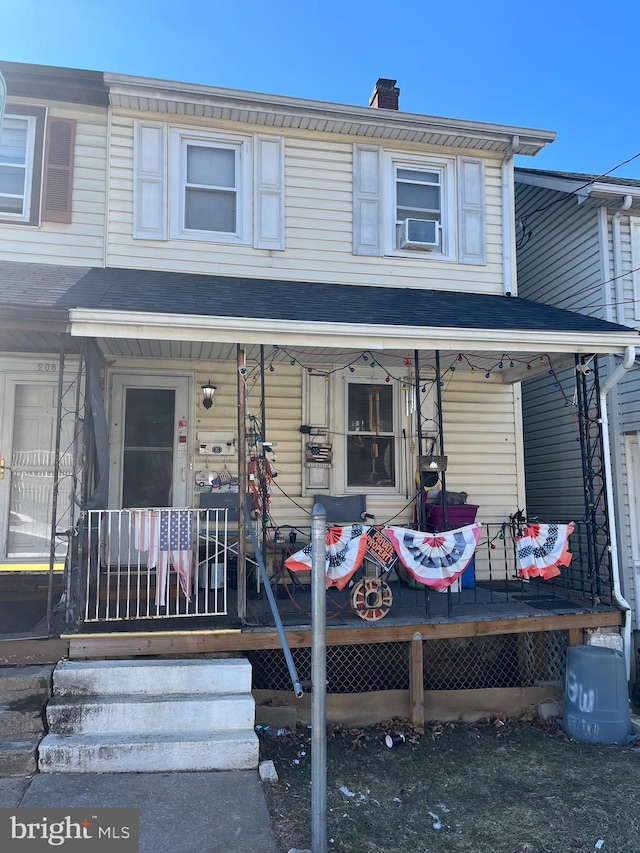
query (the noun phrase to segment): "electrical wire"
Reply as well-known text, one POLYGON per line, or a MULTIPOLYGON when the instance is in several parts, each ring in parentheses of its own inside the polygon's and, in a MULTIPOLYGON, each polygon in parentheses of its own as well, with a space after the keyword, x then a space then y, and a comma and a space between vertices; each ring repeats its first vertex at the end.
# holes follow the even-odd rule
POLYGON ((531 217, 539 213, 544 212, 554 206, 563 202, 616 171, 623 166, 628 164, 640 157, 640 151, 607 171, 590 179, 570 192, 563 193, 561 197, 555 199, 540 207, 526 213, 518 215, 516 226, 521 232, 520 236, 516 238, 516 248, 521 250, 531 239, 534 232, 527 220, 531 217))

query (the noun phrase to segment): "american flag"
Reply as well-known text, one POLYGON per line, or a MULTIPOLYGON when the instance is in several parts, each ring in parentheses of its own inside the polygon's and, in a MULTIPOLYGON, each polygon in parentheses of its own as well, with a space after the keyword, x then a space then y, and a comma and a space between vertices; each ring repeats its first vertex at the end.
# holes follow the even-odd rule
POLYGON ((158 606, 166 603, 167 576, 170 562, 177 572, 182 590, 188 600, 191 596, 191 570, 193 551, 193 518, 190 510, 143 510, 134 512, 134 543, 137 550, 148 551, 148 568, 156 568, 157 577, 155 602, 158 606))
POLYGON ((193 551, 193 530, 192 515, 189 510, 160 510, 159 528, 158 582, 156 590, 156 603, 162 603, 165 596, 166 579, 169 563, 173 564, 174 568, 178 575, 181 587, 187 600, 191 598, 191 570, 193 551), (159 597, 159 586, 163 587, 159 597))
POLYGON ((332 445, 328 444, 308 444, 308 451, 310 459, 320 462, 330 460, 332 456, 332 445))

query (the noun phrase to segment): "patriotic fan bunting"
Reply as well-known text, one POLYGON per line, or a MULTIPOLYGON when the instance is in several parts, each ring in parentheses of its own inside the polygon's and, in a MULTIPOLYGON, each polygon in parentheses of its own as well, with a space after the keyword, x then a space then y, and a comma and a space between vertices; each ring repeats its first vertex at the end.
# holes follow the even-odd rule
POLYGON ((517 554, 520 565, 518 572, 519 576, 523 578, 541 577, 548 580, 561 574, 559 566, 566 567, 570 565, 572 555, 568 550, 568 538, 575 528, 574 521, 567 524, 532 524, 526 527, 517 542, 517 554))
MULTIPOLYGON (((346 586, 352 576, 362 564, 367 544, 366 529, 361 524, 341 527, 333 527, 327 530, 325 540, 326 545, 325 560, 327 588, 333 585, 341 590, 346 586)), ((285 567, 293 571, 308 570, 312 569, 312 544, 309 545, 290 556, 285 562, 285 567)))
POLYGON ((441 591, 450 586, 465 570, 474 554, 482 527, 479 523, 436 534, 410 530, 399 527, 385 527, 384 531, 393 543, 402 562, 416 581, 441 591))

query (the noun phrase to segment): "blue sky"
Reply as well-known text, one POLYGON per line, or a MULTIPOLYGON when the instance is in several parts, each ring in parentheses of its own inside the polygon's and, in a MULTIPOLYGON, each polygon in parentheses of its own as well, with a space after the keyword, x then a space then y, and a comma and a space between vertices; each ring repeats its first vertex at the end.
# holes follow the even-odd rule
MULTIPOLYGON (((535 158, 517 158, 517 165, 601 174, 640 152, 639 76, 637 58, 640 6, 637 0, 537 0, 533 4, 511 0, 385 0, 321 0, 224 0, 193 0, 189 3, 169 0, 0 0, 0 59, 110 71, 367 106, 376 78, 389 77, 399 81, 401 110, 555 130, 558 139, 535 158)), ((615 172, 615 176, 640 178, 640 157, 615 172)))

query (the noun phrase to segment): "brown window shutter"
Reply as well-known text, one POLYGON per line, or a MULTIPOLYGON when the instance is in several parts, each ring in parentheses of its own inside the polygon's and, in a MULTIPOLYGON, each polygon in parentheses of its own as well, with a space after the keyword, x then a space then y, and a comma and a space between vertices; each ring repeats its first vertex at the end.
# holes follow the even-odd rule
POLYGON ((47 124, 43 189, 42 220, 65 223, 71 223, 72 186, 73 182, 73 160, 76 122, 72 119, 56 118, 49 117, 47 124))

